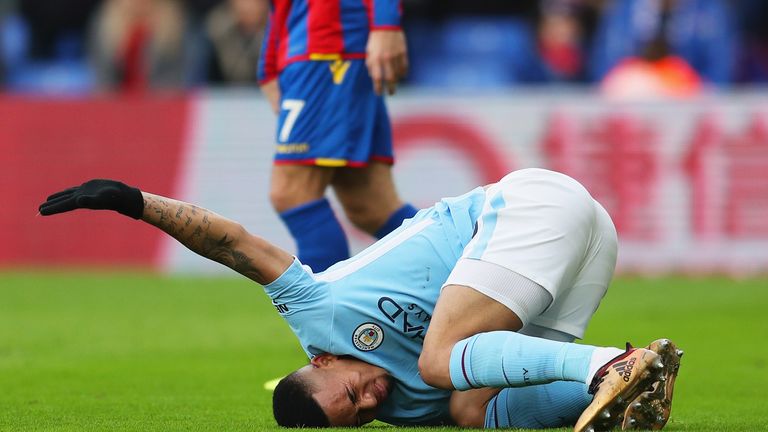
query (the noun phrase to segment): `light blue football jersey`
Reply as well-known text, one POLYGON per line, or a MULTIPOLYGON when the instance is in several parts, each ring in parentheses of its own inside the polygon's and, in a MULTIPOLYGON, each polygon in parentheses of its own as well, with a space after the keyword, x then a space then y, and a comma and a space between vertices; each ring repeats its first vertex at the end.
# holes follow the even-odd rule
POLYGON ((458 197, 444 199, 431 208, 422 210, 413 218, 404 222, 402 226, 356 256, 334 265, 324 272, 316 274, 296 261, 275 281, 264 287, 279 313, 284 317, 309 357, 324 353, 347 355, 383 368, 394 378, 395 384, 388 398, 380 408, 377 419, 395 425, 417 425, 450 423, 448 404, 451 391, 432 388, 423 382, 418 372, 418 359, 426 332, 441 288, 472 236, 485 199, 483 187, 458 197))

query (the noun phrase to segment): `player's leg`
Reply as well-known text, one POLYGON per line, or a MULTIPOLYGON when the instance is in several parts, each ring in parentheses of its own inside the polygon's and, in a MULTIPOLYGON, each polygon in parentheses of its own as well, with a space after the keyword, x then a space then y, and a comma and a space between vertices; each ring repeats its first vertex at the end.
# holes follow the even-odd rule
POLYGON ((271 177, 270 200, 275 210, 281 213, 316 200, 324 197, 326 189, 331 182, 334 175, 334 169, 325 167, 294 165, 274 165, 271 177))
MULTIPOLYGON (((465 247, 438 300, 425 340, 419 363, 422 376, 428 384, 442 388, 465 390, 480 387, 503 387, 544 383, 564 379, 585 382, 594 347, 556 342, 515 333, 551 306, 562 285, 568 285, 580 269, 594 215, 593 200, 579 184, 563 175, 543 170, 521 170, 513 173, 486 189, 486 199, 472 239, 465 247)), ((607 360, 618 354, 612 350, 605 354, 607 360)))
POLYGON ((334 263, 349 257, 347 239, 325 195, 326 188, 332 180, 335 168, 345 164, 343 147, 338 144, 346 140, 347 131, 343 110, 333 108, 339 104, 338 92, 328 62, 295 62, 284 69, 279 78, 281 93, 281 110, 278 118, 277 141, 270 196, 273 205, 296 241, 299 259, 318 273, 334 263))
POLYGON ((321 271, 333 264, 349 257, 349 251, 346 236, 329 203, 324 195, 325 191, 333 176, 333 169, 324 167, 295 165, 275 165, 272 171, 270 197, 273 206, 296 242, 298 259, 304 264, 308 265, 315 271, 321 271))
POLYGON ((412 217, 417 211, 413 206, 403 203, 397 193, 392 176, 392 168, 390 164, 377 162, 371 162, 368 166, 357 168, 340 168, 333 179, 332 186, 349 220, 357 227, 377 237, 381 238, 399 226, 403 220, 412 217))
MULTIPOLYGON (((457 389, 464 390, 482 387, 521 387, 514 390, 526 390, 538 386, 543 393, 536 396, 556 398, 569 413, 566 420, 571 424, 578 417, 577 430, 582 431, 591 426, 610 428, 621 422, 626 401, 632 400, 651 384, 656 381, 663 365, 658 362, 658 355, 647 349, 629 349, 622 353, 616 348, 602 348, 572 343, 552 341, 524 335, 511 331, 493 331, 504 326, 518 327, 513 316, 503 311, 500 306, 479 297, 484 295, 468 287, 453 285, 446 287, 439 300, 425 340, 424 351, 430 353, 419 358, 420 373, 428 384, 438 387, 449 385, 457 389), (545 385, 556 381, 573 381, 581 387, 579 392, 568 386, 550 388, 545 385), (433 347, 437 340, 444 339, 455 342, 448 353, 445 346, 433 347), (594 398, 583 395, 588 383, 594 398), (571 403, 578 394, 584 397, 577 403, 571 403), (479 332, 461 339, 465 332, 479 332), (447 373, 441 376, 439 371, 446 369, 447 373), (425 366, 429 363, 441 370, 425 366)), ((512 411, 521 407, 514 404, 515 400, 504 399, 499 402, 503 408, 512 411)))
POLYGON ((589 392, 586 384, 574 382, 559 381, 554 383, 513 388, 485 388, 462 391, 454 391, 451 396, 450 405, 451 416, 457 426, 471 428, 512 428, 537 429, 573 426, 582 413, 592 401, 593 397, 589 392))
MULTIPOLYGON (((502 282, 513 292, 510 296, 516 304, 515 308, 524 312, 514 313, 509 307, 470 287, 459 285, 449 285, 444 288, 439 299, 427 333, 419 363, 421 375, 425 382, 439 388, 465 390, 484 387, 515 387, 547 383, 560 380, 588 383, 600 367, 622 352, 617 348, 599 348, 592 346, 554 341, 525 335, 515 332, 521 328, 528 312, 538 314, 549 306, 551 300, 544 289, 518 275, 505 277, 502 282)), ((499 279, 499 274, 486 266, 485 270, 489 277, 499 279)))
POLYGON ((486 388, 453 392, 450 401, 450 414, 457 426, 468 428, 485 428, 489 429, 508 428, 539 429, 572 426, 592 399, 585 384, 572 382, 556 382, 547 384, 515 388, 486 388))
POLYGON ((348 218, 354 225, 377 238, 381 238, 401 225, 402 221, 415 215, 418 210, 411 205, 403 203, 399 197, 392 176, 392 165, 394 160, 390 119, 382 96, 374 94, 369 74, 361 62, 355 62, 350 65, 345 81, 345 90, 355 92, 347 96, 354 107, 354 115, 348 120, 350 131, 348 138, 354 140, 354 145, 348 146, 346 158, 351 161, 366 162, 363 166, 340 168, 333 182, 333 186, 348 218))
POLYGON ((487 403, 481 423, 474 425, 474 427, 483 427, 489 429, 510 428, 533 429, 540 429, 573 426, 582 412, 592 399, 592 395, 588 393, 586 385, 581 383, 560 381, 547 384, 516 388, 507 388, 503 389, 487 403))
MULTIPOLYGON (((574 281, 582 266, 594 217, 594 202, 580 185, 562 175, 534 170, 511 175, 487 190, 488 197, 473 240, 466 247, 439 299, 426 336, 419 366, 424 381, 436 387, 462 390, 480 387, 513 387, 546 383, 561 380, 589 383, 597 375, 608 383, 601 385, 601 390, 609 389, 611 396, 633 397, 653 378, 652 371, 656 369, 656 354, 647 350, 629 350, 623 353, 615 348, 601 348, 529 337, 515 332, 549 308, 558 306, 558 293, 574 281), (603 378, 602 372, 610 372, 604 365, 625 361, 633 366, 624 381, 617 370, 603 378)), ((596 304, 590 304, 589 313, 595 312, 596 304)))

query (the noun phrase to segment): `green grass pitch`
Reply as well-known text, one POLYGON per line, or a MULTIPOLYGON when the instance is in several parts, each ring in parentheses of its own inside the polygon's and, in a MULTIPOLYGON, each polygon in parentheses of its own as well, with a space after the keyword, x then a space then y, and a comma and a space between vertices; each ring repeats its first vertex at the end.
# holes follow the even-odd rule
MULTIPOLYGON (((70 430, 200 431, 276 430, 271 415, 271 394, 263 388, 263 383, 303 365, 306 361, 298 344, 258 286, 244 279, 171 277, 137 273, 42 273, 0 272, 0 430, 70 430)), ((640 345, 663 335, 676 341, 685 351, 668 431, 768 431, 768 279, 686 278, 647 279, 623 277, 616 280, 590 326, 585 342, 621 346, 626 339, 640 345)))

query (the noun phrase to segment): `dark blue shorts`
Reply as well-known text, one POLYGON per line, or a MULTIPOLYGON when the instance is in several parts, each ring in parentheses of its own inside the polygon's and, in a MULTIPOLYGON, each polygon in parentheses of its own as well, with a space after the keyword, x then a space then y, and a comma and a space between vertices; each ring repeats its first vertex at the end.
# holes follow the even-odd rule
POLYGON ((335 167, 348 166, 366 166, 370 161, 393 162, 391 127, 383 98, 375 94, 364 60, 339 60, 335 61, 307 61, 290 64, 280 73, 281 107, 277 129, 276 164, 299 164, 335 167))

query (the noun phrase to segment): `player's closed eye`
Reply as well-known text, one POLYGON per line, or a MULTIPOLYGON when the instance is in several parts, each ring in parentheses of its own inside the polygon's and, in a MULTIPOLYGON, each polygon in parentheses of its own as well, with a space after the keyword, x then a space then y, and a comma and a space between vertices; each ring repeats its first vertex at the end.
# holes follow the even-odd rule
POLYGON ((350 401, 353 405, 356 404, 356 396, 354 392, 350 387, 346 387, 346 392, 348 397, 350 401))
MULTIPOLYGON (((346 387, 346 389, 347 395, 349 399, 353 406, 356 406, 357 400, 357 396, 355 392, 350 387, 346 387)), ((356 411, 355 426, 361 426, 362 424, 358 411, 356 411)))

